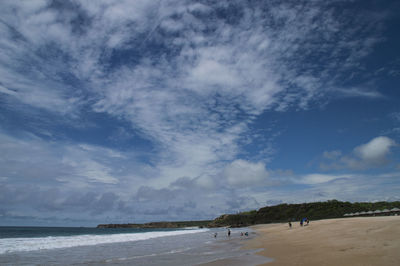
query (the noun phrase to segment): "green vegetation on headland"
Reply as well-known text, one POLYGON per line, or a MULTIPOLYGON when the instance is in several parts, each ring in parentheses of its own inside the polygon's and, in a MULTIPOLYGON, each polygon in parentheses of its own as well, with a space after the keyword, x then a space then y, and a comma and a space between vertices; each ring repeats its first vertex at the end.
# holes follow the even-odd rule
POLYGON ((294 221, 299 220, 305 217, 311 220, 334 218, 342 218, 345 214, 359 212, 364 212, 387 209, 400 208, 400 201, 392 202, 357 202, 353 203, 349 202, 343 202, 335 200, 331 200, 324 202, 319 202, 295 204, 283 204, 264 207, 257 210, 235 214, 224 214, 212 221, 192 221, 170 222, 157 222, 141 224, 104 224, 98 225, 98 228, 175 228, 192 227, 196 226, 201 227, 241 227, 259 224, 294 221))
POLYGON ((353 203, 334 200, 330 200, 325 202, 319 202, 296 204, 282 204, 274 206, 263 207, 256 211, 257 210, 235 214, 226 214, 217 218, 207 226, 212 227, 218 227, 225 226, 236 227, 251 226, 249 225, 292 221, 297 221, 306 217, 311 220, 334 218, 343 218, 345 213, 364 212, 378 210, 397 208, 400 208, 400 202, 377 202, 373 203, 367 202, 357 202, 353 203))

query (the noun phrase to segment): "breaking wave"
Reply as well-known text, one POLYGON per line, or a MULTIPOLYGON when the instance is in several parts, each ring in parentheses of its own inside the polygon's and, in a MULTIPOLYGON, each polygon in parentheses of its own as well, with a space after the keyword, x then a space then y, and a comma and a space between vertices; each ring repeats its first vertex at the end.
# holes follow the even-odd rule
POLYGON ((101 235, 85 235, 63 236, 53 236, 29 238, 6 238, 0 239, 0 254, 24 251, 33 251, 46 249, 67 248, 81 246, 88 246, 102 244, 137 241, 170 236, 199 233, 208 231, 208 229, 201 229, 189 230, 168 231, 158 231, 138 233, 111 234, 101 235))

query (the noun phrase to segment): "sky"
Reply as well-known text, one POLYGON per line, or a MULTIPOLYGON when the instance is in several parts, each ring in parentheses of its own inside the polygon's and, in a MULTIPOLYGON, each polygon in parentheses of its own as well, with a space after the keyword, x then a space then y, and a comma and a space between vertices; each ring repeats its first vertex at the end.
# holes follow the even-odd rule
POLYGON ((28 1, 2 0, 0 4, 0 225, 94 226, 100 223, 116 223, 213 219, 224 213, 236 213, 275 204, 321 201, 333 199, 348 201, 400 201, 400 48, 400 3, 396 1, 355 0, 305 1, 223 1, 144 0, 126 1, 28 1))

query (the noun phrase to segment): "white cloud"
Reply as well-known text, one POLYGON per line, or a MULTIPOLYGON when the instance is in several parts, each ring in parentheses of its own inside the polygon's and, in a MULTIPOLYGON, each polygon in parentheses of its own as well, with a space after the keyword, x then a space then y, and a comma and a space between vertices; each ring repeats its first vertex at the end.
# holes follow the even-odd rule
POLYGON ((391 113, 390 116, 392 118, 397 122, 400 122, 400 112, 393 112, 395 113, 391 113))
POLYGON ((26 135, 24 139, 0 134, 0 146, 2 153, 0 156, 0 168, 4 174, 10 177, 10 180, 21 180, 25 183, 33 184, 38 183, 46 187, 55 181, 67 182, 72 187, 91 187, 90 183, 94 182, 106 184, 116 184, 120 182, 113 174, 119 174, 112 165, 124 158, 120 153, 106 148, 88 145, 72 145, 68 143, 59 143, 56 145, 51 142, 47 142, 33 136, 26 135))
POLYGON ((355 97, 374 98, 383 98, 384 96, 379 92, 375 90, 371 90, 358 88, 352 87, 354 88, 347 88, 343 89, 339 88, 333 90, 335 93, 340 92, 339 96, 351 97, 355 97))
POLYGON ((301 179, 296 182, 313 185, 323 183, 329 182, 333 180, 345 178, 346 179, 351 178, 354 176, 352 175, 335 175, 321 174, 318 173, 314 174, 309 174, 301 177, 301 179))
POLYGON ((391 148, 395 146, 397 146, 396 145, 395 141, 389 138, 384 136, 380 136, 373 139, 367 143, 359 146, 354 149, 354 151, 360 158, 364 160, 378 163, 384 161, 389 153, 391 148))
POLYGON ((212 177, 208 176, 201 176, 195 179, 196 185, 197 185, 203 188, 207 189, 211 189, 216 188, 216 183, 212 177))
POLYGON ((238 187, 242 186, 249 187, 254 186, 264 181, 265 182, 268 177, 268 172, 266 169, 264 164, 260 162, 254 163, 244 160, 238 159, 226 166, 223 173, 229 185, 238 187))
POLYGON ((354 148, 352 153, 343 155, 341 151, 327 151, 323 153, 323 158, 327 161, 323 161, 320 165, 321 168, 325 170, 336 169, 343 169, 345 168, 358 170, 363 169, 373 168, 380 167, 384 166, 391 162, 390 153, 393 148, 397 146, 396 142, 388 137, 383 136, 379 136, 374 138, 368 142, 364 144, 358 146, 354 148))
POLYGON ((11 95, 15 95, 18 93, 14 92, 16 91, 10 90, 9 89, 5 87, 0 85, 0 93, 3 93, 11 95))
MULTIPOLYGON (((97 182, 107 184, 116 184, 119 182, 116 178, 111 176, 110 173, 111 169, 99 163, 92 160, 87 160, 89 159, 77 161, 76 160, 72 161, 71 158, 64 158, 61 162, 65 165, 71 166, 72 168, 76 169, 76 173, 71 173, 71 175, 76 175, 84 178, 89 182, 97 182)), ((71 180, 67 177, 65 178, 57 179, 68 182, 71 181, 73 184, 75 180, 71 180)))

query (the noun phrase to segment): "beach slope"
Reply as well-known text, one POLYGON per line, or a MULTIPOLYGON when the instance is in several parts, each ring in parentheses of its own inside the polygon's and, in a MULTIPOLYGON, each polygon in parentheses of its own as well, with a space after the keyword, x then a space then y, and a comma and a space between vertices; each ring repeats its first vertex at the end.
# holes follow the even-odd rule
POLYGON ((258 236, 250 241, 246 245, 246 249, 256 249, 261 248, 265 249, 258 254, 274 259, 274 261, 265 265, 275 266, 282 265, 305 265, 310 266, 319 265, 339 265, 343 266, 348 265, 387 265, 400 265, 400 216, 388 216, 384 217, 367 217, 336 219, 313 221, 307 226, 300 227, 299 223, 294 223, 291 230, 287 224, 279 224, 257 225, 252 227, 258 232, 258 236))

